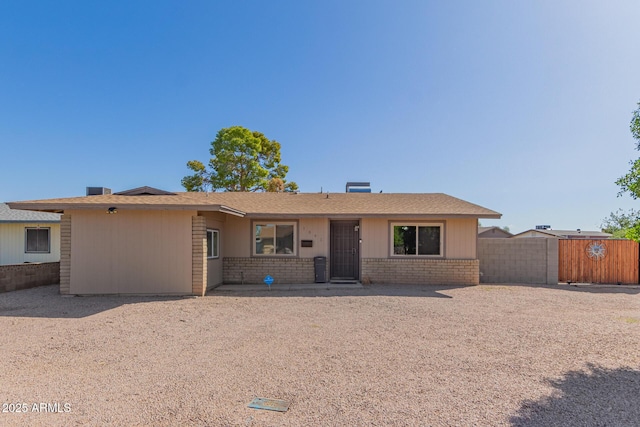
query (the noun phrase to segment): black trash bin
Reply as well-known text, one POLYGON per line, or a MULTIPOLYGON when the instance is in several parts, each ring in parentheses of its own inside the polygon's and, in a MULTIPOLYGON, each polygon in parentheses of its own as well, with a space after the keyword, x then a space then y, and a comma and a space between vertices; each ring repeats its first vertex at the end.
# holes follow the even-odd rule
POLYGON ((315 283, 326 283, 326 257, 322 256, 318 256, 314 258, 315 283))

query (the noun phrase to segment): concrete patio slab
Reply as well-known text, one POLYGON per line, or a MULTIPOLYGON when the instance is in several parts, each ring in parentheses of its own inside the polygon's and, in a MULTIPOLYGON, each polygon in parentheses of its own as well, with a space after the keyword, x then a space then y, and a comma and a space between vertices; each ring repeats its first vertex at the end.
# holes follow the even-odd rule
POLYGON ((328 290, 351 289, 363 289, 363 285, 360 283, 315 283, 313 284, 272 284, 270 287, 264 284, 229 284, 219 286, 208 291, 209 294, 217 292, 231 291, 235 292, 250 291, 284 291, 317 290, 328 290))

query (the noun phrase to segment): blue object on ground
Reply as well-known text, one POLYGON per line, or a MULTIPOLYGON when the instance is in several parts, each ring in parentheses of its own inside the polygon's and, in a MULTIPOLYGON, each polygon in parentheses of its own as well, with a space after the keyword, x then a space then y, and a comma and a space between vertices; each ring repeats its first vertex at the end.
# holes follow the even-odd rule
POLYGON ((282 400, 265 398, 257 398, 259 397, 253 399, 248 406, 248 407, 256 409, 273 410, 271 411, 286 412, 288 409, 290 404, 286 401, 282 400))

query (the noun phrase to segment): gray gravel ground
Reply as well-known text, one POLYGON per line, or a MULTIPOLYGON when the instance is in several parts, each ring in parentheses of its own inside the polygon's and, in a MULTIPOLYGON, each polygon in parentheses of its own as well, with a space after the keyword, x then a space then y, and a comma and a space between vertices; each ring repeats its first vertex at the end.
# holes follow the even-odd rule
POLYGON ((640 288, 502 285, 483 285, 475 287, 369 286, 362 290, 269 292, 219 292, 203 298, 134 297, 61 297, 55 285, 0 295, 0 404, 0 425, 69 425, 352 426, 378 425, 421 426, 640 426, 640 288), (250 409, 246 406, 255 396, 288 400, 292 404, 286 413, 250 409))

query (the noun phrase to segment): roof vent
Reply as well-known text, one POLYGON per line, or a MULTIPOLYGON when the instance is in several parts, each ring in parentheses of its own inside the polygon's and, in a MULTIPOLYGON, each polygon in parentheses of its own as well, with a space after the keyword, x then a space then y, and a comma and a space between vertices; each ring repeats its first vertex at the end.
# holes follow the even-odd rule
POLYGON ((86 195, 88 196, 101 195, 108 195, 112 194, 112 190, 108 188, 104 187, 86 187, 86 195))
POLYGON ((346 185, 346 192, 349 193, 371 193, 370 182, 347 182, 346 185))

